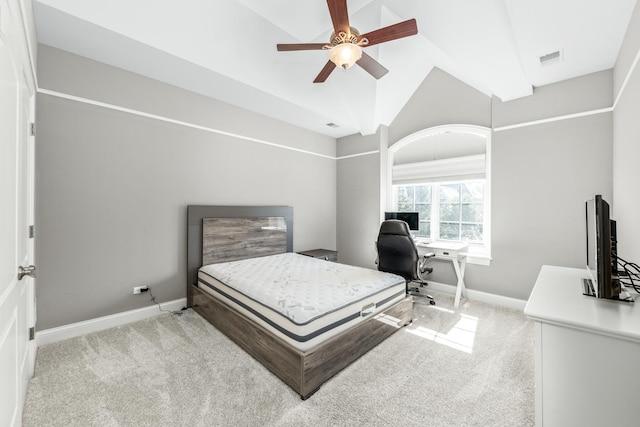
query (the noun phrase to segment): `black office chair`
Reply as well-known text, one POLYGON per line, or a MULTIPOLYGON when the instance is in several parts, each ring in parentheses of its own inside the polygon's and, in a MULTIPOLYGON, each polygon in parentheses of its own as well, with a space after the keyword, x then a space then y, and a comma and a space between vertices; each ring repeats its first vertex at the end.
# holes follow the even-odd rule
POLYGON ((407 294, 428 298, 431 304, 435 304, 433 297, 425 293, 421 292, 420 288, 427 285, 423 278, 434 270, 426 266, 427 259, 436 255, 431 253, 420 256, 409 230, 408 224, 400 220, 386 220, 381 225, 376 245, 378 254, 377 264, 379 269, 377 270, 396 274, 406 279, 407 294), (419 286, 413 286, 412 282, 417 282, 419 286))

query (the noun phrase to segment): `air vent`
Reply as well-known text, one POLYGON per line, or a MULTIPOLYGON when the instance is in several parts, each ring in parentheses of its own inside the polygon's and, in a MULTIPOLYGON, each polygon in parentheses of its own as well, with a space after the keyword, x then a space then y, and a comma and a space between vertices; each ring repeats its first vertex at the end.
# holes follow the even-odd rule
POLYGON ((559 50, 554 52, 548 53, 539 57, 539 59, 541 66, 545 66, 560 62, 562 59, 562 52, 563 51, 559 50))
POLYGON ((330 122, 331 123, 328 123, 325 125, 333 128, 336 128, 340 126, 334 123, 330 122))

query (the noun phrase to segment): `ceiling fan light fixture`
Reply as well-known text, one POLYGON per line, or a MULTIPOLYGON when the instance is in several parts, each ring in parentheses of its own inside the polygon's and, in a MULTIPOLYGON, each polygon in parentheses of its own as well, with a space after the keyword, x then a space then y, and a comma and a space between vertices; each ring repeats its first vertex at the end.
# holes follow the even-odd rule
POLYGON ((315 43, 276 44, 277 51, 318 50, 328 50, 329 59, 320 72, 313 81, 313 83, 323 83, 337 66, 346 70, 351 67, 357 62, 360 67, 376 79, 379 79, 388 73, 387 69, 370 56, 362 53, 362 47, 371 46, 398 39, 418 34, 416 19, 411 19, 371 31, 363 35, 355 28, 350 26, 347 8, 347 0, 326 0, 334 30, 327 44, 315 43))
POLYGON ((331 48, 329 52, 329 58, 335 65, 344 69, 347 69, 354 65, 362 56, 362 49, 358 44, 352 43, 342 43, 331 48))

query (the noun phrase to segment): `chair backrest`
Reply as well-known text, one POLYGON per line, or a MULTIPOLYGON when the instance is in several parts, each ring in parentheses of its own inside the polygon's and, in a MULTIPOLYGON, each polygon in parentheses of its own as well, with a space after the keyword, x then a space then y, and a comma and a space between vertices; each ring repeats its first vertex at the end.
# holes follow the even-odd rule
POLYGON ((396 274, 401 276, 408 280, 413 280, 418 279, 417 274, 417 264, 419 260, 418 251, 410 233, 409 228, 406 222, 398 220, 386 220, 381 225, 377 241, 378 263, 378 270, 396 274))

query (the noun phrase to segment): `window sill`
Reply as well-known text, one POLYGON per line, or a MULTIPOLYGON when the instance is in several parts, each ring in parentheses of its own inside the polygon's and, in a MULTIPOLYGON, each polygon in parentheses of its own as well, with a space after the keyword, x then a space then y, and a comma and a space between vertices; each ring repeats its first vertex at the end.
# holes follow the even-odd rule
POLYGON ((467 259, 467 263, 477 265, 490 266, 492 259, 489 252, 485 246, 470 246, 468 252, 467 259))
POLYGON ((470 264, 481 265, 486 266, 490 266, 491 261, 491 257, 487 255, 481 254, 477 254, 469 253, 467 256, 467 263, 470 264))

